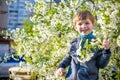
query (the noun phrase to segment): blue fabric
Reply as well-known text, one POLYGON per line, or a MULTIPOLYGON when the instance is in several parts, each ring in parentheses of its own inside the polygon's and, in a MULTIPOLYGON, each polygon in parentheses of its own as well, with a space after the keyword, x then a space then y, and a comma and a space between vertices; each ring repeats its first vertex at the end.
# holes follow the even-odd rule
POLYGON ((14 59, 12 56, 6 59, 5 58, 4 56, 0 62, 1 63, 9 63, 18 62, 22 62, 20 61, 25 62, 25 59, 24 61, 23 57, 16 56, 16 58, 14 55, 14 59))
POLYGON ((94 38, 93 32, 89 33, 91 34, 86 35, 80 34, 80 38, 86 38, 84 39, 94 38))
POLYGON ((79 46, 83 47, 81 48, 85 50, 84 45, 86 42, 87 39, 89 43, 90 41, 91 43, 91 39, 95 39, 95 35, 94 37, 93 32, 92 32, 87 35, 80 34, 80 39, 79 43, 80 41, 79 46))
MULTIPOLYGON (((107 66, 108 63, 111 55, 111 52, 109 48, 109 50, 105 50, 103 49, 95 51, 94 55, 93 56, 90 60, 84 63, 82 63, 77 60, 77 56, 75 56, 76 54, 76 50, 78 49, 78 45, 81 38, 79 37, 80 38, 76 38, 71 41, 71 47, 69 52, 63 60, 59 65, 59 68, 67 68, 65 67, 70 66, 68 71, 66 75, 66 80, 98 80, 98 75, 100 67, 101 68, 105 68, 103 67, 107 66)), ((96 37, 91 38, 91 36, 94 34, 92 33, 88 34, 87 36, 83 36, 85 39, 85 37, 90 39, 87 40, 92 41, 90 40, 95 38, 96 37)))
MULTIPOLYGON (((55 3, 57 3, 61 2, 61 0, 54 0, 55 3)), ((63 0, 66 1, 68 0, 63 0)))

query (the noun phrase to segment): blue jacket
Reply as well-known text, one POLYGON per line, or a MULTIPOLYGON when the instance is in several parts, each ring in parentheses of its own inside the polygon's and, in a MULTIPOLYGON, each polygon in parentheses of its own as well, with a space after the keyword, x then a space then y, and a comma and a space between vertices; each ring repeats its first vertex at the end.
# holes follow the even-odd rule
MULTIPOLYGON (((63 60, 59 65, 59 68, 67 68, 65 67, 69 66, 68 73, 66 75, 66 80, 98 80, 99 69, 102 68, 104 68, 108 63, 111 55, 111 51, 109 50, 105 50, 103 49, 94 51, 93 56, 87 61, 83 63, 82 63, 79 61, 78 61, 77 57, 79 57, 76 53, 77 48, 78 50, 80 39, 80 37, 73 39, 70 44, 71 44, 71 46, 70 50, 66 56, 63 60)), ((89 43, 91 40, 91 39, 95 39, 95 37, 90 37, 92 38, 88 38, 89 43)), ((82 44, 83 46, 84 48, 84 43, 82 44)))

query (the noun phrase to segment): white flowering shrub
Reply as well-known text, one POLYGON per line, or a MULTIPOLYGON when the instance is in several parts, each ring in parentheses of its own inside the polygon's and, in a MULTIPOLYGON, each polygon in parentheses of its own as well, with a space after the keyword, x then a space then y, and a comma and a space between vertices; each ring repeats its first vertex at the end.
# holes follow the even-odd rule
POLYGON ((34 69, 36 70, 39 75, 39 79, 54 79, 56 78, 55 73, 59 63, 66 54, 68 52, 70 45, 69 47, 69 43, 72 37, 76 35, 73 29, 72 20, 74 12, 76 12, 76 10, 72 7, 70 8, 68 4, 69 3, 59 3, 59 4, 47 2, 40 0, 42 1, 36 1, 36 3, 34 7, 33 8, 34 16, 30 18, 31 23, 31 25, 29 21, 25 22, 26 29, 20 29, 12 30, 9 35, 10 35, 13 40, 15 41, 16 45, 16 46, 13 45, 20 57, 24 55, 24 57, 27 62, 35 67, 34 69))
MULTIPOLYGON (((111 60, 108 67, 106 67, 106 69, 101 71, 102 75, 101 78, 108 80, 108 79, 113 80, 111 79, 113 68, 114 67, 115 67, 119 70, 120 62, 119 64, 120 58, 119 60, 120 54, 120 7, 120 3, 116 0, 112 2, 110 1, 97 0, 95 1, 89 0, 91 1, 81 0, 72 0, 65 2, 62 0, 62 2, 58 3, 51 2, 48 0, 45 1, 41 0, 36 0, 36 3, 32 9, 34 13, 33 17, 30 18, 30 23, 29 21, 25 22, 25 29, 20 29, 12 30, 8 35, 15 41, 16 45, 17 46, 13 45, 13 46, 16 50, 16 51, 19 55, 20 56, 24 55, 25 60, 30 64, 33 65, 35 70, 38 74, 39 79, 56 79, 55 72, 59 63, 66 54, 68 51, 70 46, 69 45, 70 40, 74 37, 76 37, 76 32, 75 34, 72 22, 73 16, 76 12, 77 10, 84 9, 88 9, 92 11, 93 13, 97 18, 97 22, 98 24, 94 33, 95 33, 100 44, 101 44, 103 38, 109 38, 109 39, 111 43, 111 47, 112 55, 111 60)), ((115 75, 117 80, 119 75, 115 75)), ((118 70, 116 73, 119 72, 118 70)))
POLYGON ((104 76, 104 80, 114 80, 112 79, 116 80, 120 79, 120 62, 119 64, 120 58, 119 59, 120 55, 120 1, 116 0, 106 1, 102 1, 102 0, 100 1, 95 1, 96 10, 96 14, 98 19, 97 18, 97 23, 98 23, 100 27, 97 29, 99 29, 97 33, 97 30, 96 33, 98 37, 99 41, 101 39, 102 41, 102 38, 106 38, 110 40, 111 49, 112 53, 112 56, 109 64, 107 68, 106 66, 106 69, 102 71, 102 75, 104 76), (110 77, 112 76, 115 78, 110 77))

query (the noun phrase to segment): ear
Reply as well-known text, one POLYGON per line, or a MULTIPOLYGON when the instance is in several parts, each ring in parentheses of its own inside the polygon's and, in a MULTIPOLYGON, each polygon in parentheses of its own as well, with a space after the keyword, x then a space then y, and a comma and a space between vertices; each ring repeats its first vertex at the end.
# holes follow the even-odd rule
POLYGON ((94 30, 95 26, 93 23, 93 28, 94 30))
POLYGON ((74 30, 77 31, 77 29, 78 28, 74 27, 74 30))
POLYGON ((75 25, 74 27, 75 31, 77 31, 77 27, 75 25))
POLYGON ((93 24, 94 28, 95 27, 97 23, 96 24, 96 20, 93 24))

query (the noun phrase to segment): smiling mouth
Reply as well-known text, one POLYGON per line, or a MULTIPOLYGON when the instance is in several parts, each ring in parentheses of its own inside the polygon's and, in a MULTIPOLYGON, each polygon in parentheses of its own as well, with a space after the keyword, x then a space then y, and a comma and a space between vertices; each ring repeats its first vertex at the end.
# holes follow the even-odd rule
POLYGON ((85 33, 89 30, 81 30, 81 32, 85 32, 85 33))

